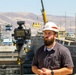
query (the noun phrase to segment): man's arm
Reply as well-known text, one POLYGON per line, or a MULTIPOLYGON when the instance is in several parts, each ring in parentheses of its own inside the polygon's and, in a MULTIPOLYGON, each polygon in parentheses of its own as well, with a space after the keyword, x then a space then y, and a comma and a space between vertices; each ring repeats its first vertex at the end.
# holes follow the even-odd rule
MULTIPOLYGON (((66 75, 74 73, 73 72, 73 68, 68 68, 64 67, 64 68, 53 70, 54 74, 55 75, 66 75)), ((50 69, 42 68, 42 71, 44 71, 44 74, 47 75, 52 75, 51 72, 51 70, 50 69)))
POLYGON ((67 68, 66 67, 56 70, 54 70, 54 75, 66 75, 74 73, 73 72, 73 68, 67 68))

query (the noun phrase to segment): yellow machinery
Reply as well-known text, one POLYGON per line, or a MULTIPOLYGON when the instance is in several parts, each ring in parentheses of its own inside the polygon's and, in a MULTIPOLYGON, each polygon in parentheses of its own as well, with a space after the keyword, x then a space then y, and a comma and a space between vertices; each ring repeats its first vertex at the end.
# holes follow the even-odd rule
POLYGON ((58 34, 57 38, 59 39, 63 39, 61 40, 65 39, 66 31, 59 31, 58 34))
POLYGON ((42 13, 44 24, 47 22, 48 22, 46 15, 46 12, 44 8, 43 1, 41 0, 42 9, 42 13))
POLYGON ((32 27, 37 28, 41 28, 41 24, 40 23, 36 23, 34 21, 32 27))
MULTIPOLYGON (((48 22, 46 15, 46 12, 44 8, 43 1, 41 0, 42 9, 41 13, 42 11, 42 13, 44 24, 47 22, 48 22)), ((33 22, 32 27, 39 28, 41 28, 41 24, 38 22, 39 23, 33 22)))

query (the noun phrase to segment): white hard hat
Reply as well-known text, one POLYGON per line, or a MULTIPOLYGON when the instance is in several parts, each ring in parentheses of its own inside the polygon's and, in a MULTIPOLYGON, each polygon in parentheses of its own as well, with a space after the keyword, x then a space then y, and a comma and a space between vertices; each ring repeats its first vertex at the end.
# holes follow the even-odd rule
POLYGON ((44 27, 43 30, 43 31, 47 30, 51 30, 56 32, 60 31, 58 29, 58 27, 55 23, 51 22, 47 22, 44 27))

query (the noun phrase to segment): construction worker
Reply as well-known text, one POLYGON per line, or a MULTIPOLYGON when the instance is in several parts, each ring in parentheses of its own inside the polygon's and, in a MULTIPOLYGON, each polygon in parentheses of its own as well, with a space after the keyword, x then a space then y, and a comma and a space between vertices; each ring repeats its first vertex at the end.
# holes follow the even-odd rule
POLYGON ((67 48, 61 44, 57 42, 56 41, 57 34, 59 30, 58 31, 58 27, 55 23, 51 22, 47 22, 44 27, 43 31, 44 39, 44 45, 43 45, 39 48, 38 49, 35 54, 32 62, 32 70, 35 74, 42 75, 66 75, 74 73, 73 72, 73 66, 74 68, 73 61, 71 55, 71 54, 68 48, 67 48))

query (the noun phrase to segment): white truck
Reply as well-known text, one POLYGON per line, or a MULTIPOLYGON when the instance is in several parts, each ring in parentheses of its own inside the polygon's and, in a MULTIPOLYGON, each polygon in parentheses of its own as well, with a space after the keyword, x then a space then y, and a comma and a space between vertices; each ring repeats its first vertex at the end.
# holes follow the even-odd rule
POLYGON ((12 39, 8 38, 7 38, 3 39, 3 40, 2 44, 5 45, 12 45, 12 39))

